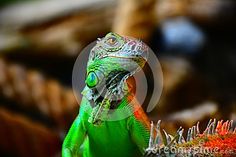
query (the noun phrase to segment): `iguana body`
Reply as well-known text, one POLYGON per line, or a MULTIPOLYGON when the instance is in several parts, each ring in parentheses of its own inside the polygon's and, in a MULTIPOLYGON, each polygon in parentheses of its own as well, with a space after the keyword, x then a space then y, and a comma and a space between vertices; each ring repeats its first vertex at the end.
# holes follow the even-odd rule
POLYGON ((124 38, 114 33, 110 33, 98 41, 95 47, 91 50, 87 68, 86 86, 83 92, 83 96, 80 107, 80 112, 72 125, 63 143, 62 154, 63 157, 76 157, 80 156, 87 157, 139 157, 143 156, 145 149, 148 145, 149 135, 149 122, 146 115, 136 101, 131 101, 135 99, 130 91, 127 87, 126 79, 138 70, 138 66, 142 67, 145 63, 146 58, 142 56, 147 50, 145 45, 140 41, 129 38, 124 38), (118 120, 110 120, 109 117, 112 117, 118 120), (126 109, 121 111, 118 109, 125 109, 126 109))

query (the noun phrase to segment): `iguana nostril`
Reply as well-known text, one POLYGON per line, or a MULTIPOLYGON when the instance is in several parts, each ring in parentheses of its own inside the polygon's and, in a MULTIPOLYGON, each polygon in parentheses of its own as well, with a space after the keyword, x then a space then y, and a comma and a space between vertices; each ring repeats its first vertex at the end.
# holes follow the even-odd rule
POLYGON ((87 75, 86 83, 89 88, 95 87, 98 83, 99 81, 97 75, 96 76, 95 72, 89 72, 88 77, 87 75))

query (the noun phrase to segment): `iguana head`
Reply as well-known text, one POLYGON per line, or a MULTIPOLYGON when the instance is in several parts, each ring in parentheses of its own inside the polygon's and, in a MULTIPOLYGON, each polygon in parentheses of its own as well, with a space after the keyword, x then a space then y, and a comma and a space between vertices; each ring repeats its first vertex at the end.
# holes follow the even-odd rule
POLYGON ((147 59, 148 51, 148 47, 144 43, 139 40, 127 37, 123 37, 117 34, 113 33, 108 33, 104 38, 98 39, 96 45, 91 49, 87 66, 86 81, 85 79, 86 86, 82 93, 93 105, 93 112, 91 116, 89 121, 93 123, 97 123, 101 121, 101 117, 106 116, 111 108, 115 109, 124 96, 128 94, 126 79, 131 76, 136 72, 143 67, 147 59))

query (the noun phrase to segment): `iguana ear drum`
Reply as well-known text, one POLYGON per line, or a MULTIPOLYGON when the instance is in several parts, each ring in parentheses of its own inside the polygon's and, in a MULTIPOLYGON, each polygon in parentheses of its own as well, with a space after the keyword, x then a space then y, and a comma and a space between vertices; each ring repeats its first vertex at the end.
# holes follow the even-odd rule
POLYGON ((96 88, 102 85, 103 79, 104 81, 104 76, 102 72, 98 70, 90 70, 92 71, 88 71, 87 76, 85 81, 86 85, 90 88, 95 88, 96 86, 96 88))
POLYGON ((99 80, 95 72, 89 72, 89 74, 87 76, 86 81, 85 81, 88 87, 91 88, 95 87, 99 82, 99 80))

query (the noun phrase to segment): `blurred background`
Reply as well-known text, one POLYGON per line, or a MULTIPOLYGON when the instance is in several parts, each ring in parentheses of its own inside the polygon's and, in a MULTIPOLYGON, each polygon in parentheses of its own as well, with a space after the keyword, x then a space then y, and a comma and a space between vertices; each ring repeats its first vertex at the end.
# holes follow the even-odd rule
MULTIPOLYGON (((10 156, 23 157, 59 157, 63 139, 79 110, 79 105, 74 97, 71 85, 73 66, 77 56, 84 47, 91 42, 111 31, 124 35, 138 38, 144 41, 153 49, 160 61, 164 75, 164 89, 158 105, 148 116, 155 121, 159 119, 163 120, 162 127, 173 134, 180 125, 186 128, 195 124, 200 120, 202 129, 210 118, 236 120, 236 13, 235 0, 66 0, 0 0, 0 155, 6 157, 10 156)), ((147 73, 149 80, 149 95, 145 101, 147 105, 152 90, 153 74, 147 73)))

